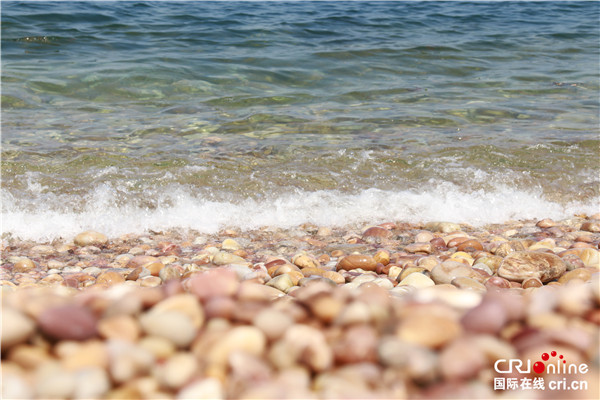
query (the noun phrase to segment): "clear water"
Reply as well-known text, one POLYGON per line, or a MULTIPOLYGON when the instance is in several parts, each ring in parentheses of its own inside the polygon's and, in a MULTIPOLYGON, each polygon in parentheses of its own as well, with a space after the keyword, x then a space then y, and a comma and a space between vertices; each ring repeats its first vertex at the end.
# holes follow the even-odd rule
POLYGON ((395 220, 420 221, 436 219, 482 224, 523 218, 560 217, 600 211, 599 61, 600 35, 600 2, 587 2, 83 2, 2 2, 2 235, 40 240, 69 236, 83 229, 98 229, 110 235, 154 229, 189 228, 211 233, 226 226, 247 229, 268 225, 287 227, 306 222, 335 225, 395 220))

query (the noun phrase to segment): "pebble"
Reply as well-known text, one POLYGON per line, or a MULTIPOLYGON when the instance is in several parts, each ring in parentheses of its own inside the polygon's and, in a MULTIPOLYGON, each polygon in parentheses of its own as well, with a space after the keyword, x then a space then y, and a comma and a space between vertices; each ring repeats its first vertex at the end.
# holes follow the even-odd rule
POLYGON ((462 230, 461 229, 459 224, 448 222, 430 222, 425 224, 425 229, 431 231, 445 233, 449 233, 462 230))
POLYGON ((246 260, 241 257, 231 253, 222 251, 220 251, 214 255, 212 259, 212 263, 216 265, 240 264, 245 264, 246 260))
POLYGON ((277 289, 285 293, 292 287, 295 285, 290 275, 286 274, 282 274, 273 278, 266 283, 266 285, 277 289))
POLYGON ((497 300, 493 297, 489 296, 484 298, 482 302, 477 306, 471 309, 464 314, 461 320, 462 325, 467 331, 481 333, 497 334, 507 322, 508 316, 502 303, 497 300))
POLYGON ((137 341, 140 336, 141 330, 138 321, 130 315, 115 315, 100 320, 97 327, 99 335, 104 338, 108 339, 123 340, 133 342, 137 341))
POLYGON ((408 285, 417 288, 421 288, 425 287, 434 286, 435 282, 427 276, 421 273, 416 272, 408 275, 397 284, 400 286, 408 285))
POLYGON ((169 357, 165 362, 158 365, 157 366, 154 371, 154 375, 160 384, 165 386, 170 389, 178 389, 188 383, 197 372, 199 366, 195 356, 192 354, 184 352, 178 352, 169 357))
POLYGON ((481 279, 479 274, 470 267, 463 263, 452 260, 447 260, 434 267, 431 271, 431 279, 437 284, 451 283, 456 277, 469 277, 475 279, 481 279))
POLYGON ((546 253, 522 251, 516 251, 505 257, 497 272, 499 276, 511 281, 521 282, 528 278, 537 278, 546 283, 561 276, 566 270, 566 265, 557 255, 546 253))
POLYGON ((308 224, 293 230, 267 228, 236 235, 235 242, 224 233, 202 236, 200 241, 186 233, 151 232, 143 236, 126 235, 103 245, 42 245, 10 239, 2 241, 5 269, 2 336, 3 397, 40 398, 39 393, 79 398, 397 398, 447 396, 493 398, 493 365, 498 359, 535 358, 551 347, 596 371, 594 337, 600 314, 596 308, 599 301, 598 233, 578 230, 588 220, 578 216, 547 227, 535 226, 538 221, 510 222, 485 232, 466 225, 444 233, 423 230, 423 224, 388 224, 379 227, 393 234, 386 238, 364 235, 362 229, 322 229, 308 224), (505 257, 510 260, 518 251, 560 257, 567 268, 550 282, 534 277, 514 282, 497 275, 505 257), (92 336, 60 338, 42 325, 49 312, 69 305, 92 317, 92 336), (245 261, 221 266, 210 262, 220 253, 229 253, 245 261), (352 265, 348 270, 338 266, 354 257, 372 259, 373 267, 352 265), (15 273, 12 266, 24 257, 34 262, 35 268, 15 273), (432 252, 407 253, 405 245, 429 243, 432 252), (307 257, 303 269, 293 263, 299 254, 307 257), (63 386, 58 388, 47 377, 60 376, 63 386), (25 319, 24 328, 5 319, 25 319))
POLYGON ((583 223, 582 224, 580 229, 584 231, 592 232, 596 233, 600 232, 600 221, 596 220, 592 220, 594 221, 587 221, 583 223))
POLYGON ((12 270, 13 272, 18 273, 28 272, 34 269, 35 269, 35 263, 31 260, 25 257, 23 257, 14 263, 12 270))
POLYGON ((368 255, 356 254, 351 254, 342 258, 338 263, 336 267, 337 271, 342 270, 346 270, 348 271, 357 269, 361 269, 365 271, 375 271, 377 263, 373 257, 368 255))
POLYGON ((177 400, 193 400, 202 399, 221 400, 225 399, 224 390, 221 383, 218 379, 209 377, 198 381, 195 381, 184 387, 177 395, 177 400))
POLYGON ((87 308, 74 304, 67 304, 60 306, 46 308, 40 315, 37 321, 42 331, 51 338, 61 340, 83 340, 88 339, 96 335, 96 328, 97 320, 93 313, 87 308))
POLYGON ((374 227, 367 228, 362 234, 363 238, 367 237, 380 238, 389 238, 392 236, 392 232, 389 230, 378 226, 374 226, 374 227))
POLYGON ((139 320, 142 328, 146 334, 162 337, 170 341, 180 348, 188 346, 196 336, 197 332, 191 319, 185 314, 179 311, 151 311, 142 315, 139 320))
POLYGON ((305 268, 318 269, 319 265, 319 262, 315 259, 305 254, 297 254, 291 259, 292 263, 300 268, 305 269, 305 268))
POLYGON ((592 275, 594 271, 590 268, 585 267, 583 268, 577 268, 569 271, 563 274, 558 280, 558 283, 565 284, 572 280, 581 280, 582 282, 586 282, 591 280, 592 275))
POLYGON ((416 242, 418 243, 407 244, 409 245, 405 246, 404 250, 410 253, 423 253, 430 254, 434 252, 434 246, 429 242, 416 242))
POLYGON ((455 339, 462 334, 462 328, 459 322, 451 315, 445 315, 440 311, 430 308, 434 312, 429 312, 428 307, 420 307, 420 309, 415 309, 408 314, 397 329, 396 333, 399 339, 408 342, 424 346, 430 348, 438 348, 455 339))
POLYGON ((34 332, 35 330, 35 323, 27 316, 19 311, 7 306, 3 306, 1 318, 2 322, 1 329, 1 340, 2 348, 6 349, 20 343, 27 341, 34 332))
POLYGON ((82 247, 87 246, 97 246, 102 247, 108 243, 108 238, 103 234, 95 231, 87 231, 80 233, 74 237, 74 241, 75 245, 82 247))

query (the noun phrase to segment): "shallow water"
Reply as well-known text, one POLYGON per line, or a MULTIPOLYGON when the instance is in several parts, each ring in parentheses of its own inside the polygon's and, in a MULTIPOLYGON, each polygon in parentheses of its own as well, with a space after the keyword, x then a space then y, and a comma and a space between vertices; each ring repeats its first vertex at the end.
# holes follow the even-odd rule
POLYGON ((531 2, 466 3, 446 2, 310 2, 296 3, 166 2, 30 3, 2 2, 2 234, 40 240, 71 235, 83 229, 98 229, 110 235, 180 227, 212 232, 227 226, 245 229, 265 225, 290 226, 307 221, 322 225, 400 220, 417 221, 439 219, 480 224, 523 218, 564 218, 576 213, 592 213, 600 210, 599 82, 600 2, 531 2))

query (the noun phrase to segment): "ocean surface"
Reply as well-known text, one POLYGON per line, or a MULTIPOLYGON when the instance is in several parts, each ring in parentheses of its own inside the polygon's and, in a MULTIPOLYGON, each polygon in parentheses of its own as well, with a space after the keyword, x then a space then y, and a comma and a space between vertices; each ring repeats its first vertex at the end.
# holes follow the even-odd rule
POLYGON ((385 222, 443 220, 482 225, 520 219, 549 217, 557 219, 600 211, 600 137, 599 122, 600 2, 25 2, 1 2, 2 132, 2 236, 38 240, 69 239, 81 230, 94 229, 110 235, 181 228, 211 233, 227 227, 243 230, 265 226, 292 227, 305 222, 336 226, 385 222))

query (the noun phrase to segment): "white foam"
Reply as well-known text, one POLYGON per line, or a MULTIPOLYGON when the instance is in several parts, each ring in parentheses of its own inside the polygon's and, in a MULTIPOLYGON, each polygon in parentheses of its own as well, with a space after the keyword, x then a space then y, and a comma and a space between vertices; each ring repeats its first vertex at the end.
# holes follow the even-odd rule
MULTIPOLYGON (((142 233, 148 230, 162 230, 174 228, 192 229, 205 233, 214 233, 226 227, 231 227, 246 230, 267 226, 286 228, 308 222, 321 226, 342 226, 360 223, 377 223, 387 221, 405 221, 410 222, 443 221, 468 223, 477 226, 489 223, 501 223, 509 220, 547 218, 559 219, 571 217, 575 213, 596 213, 600 209, 598 197, 588 204, 573 203, 559 204, 545 199, 536 191, 517 190, 502 186, 496 187, 494 191, 481 190, 468 193, 454 184, 446 182, 436 184, 422 190, 390 190, 368 189, 355 194, 345 194, 335 191, 292 191, 266 197, 260 200, 232 198, 226 201, 211 201, 181 186, 168 187, 150 195, 158 207, 148 208, 132 201, 123 201, 121 193, 108 184, 100 185, 89 194, 81 210, 75 211, 69 209, 69 201, 64 196, 56 197, 54 201, 30 201, 25 204, 3 190, 2 197, 2 232, 23 239, 43 241, 61 238, 69 239, 81 231, 93 229, 114 237, 127 233, 142 233)), ((73 204, 81 203, 81 199, 73 197, 73 204)))

